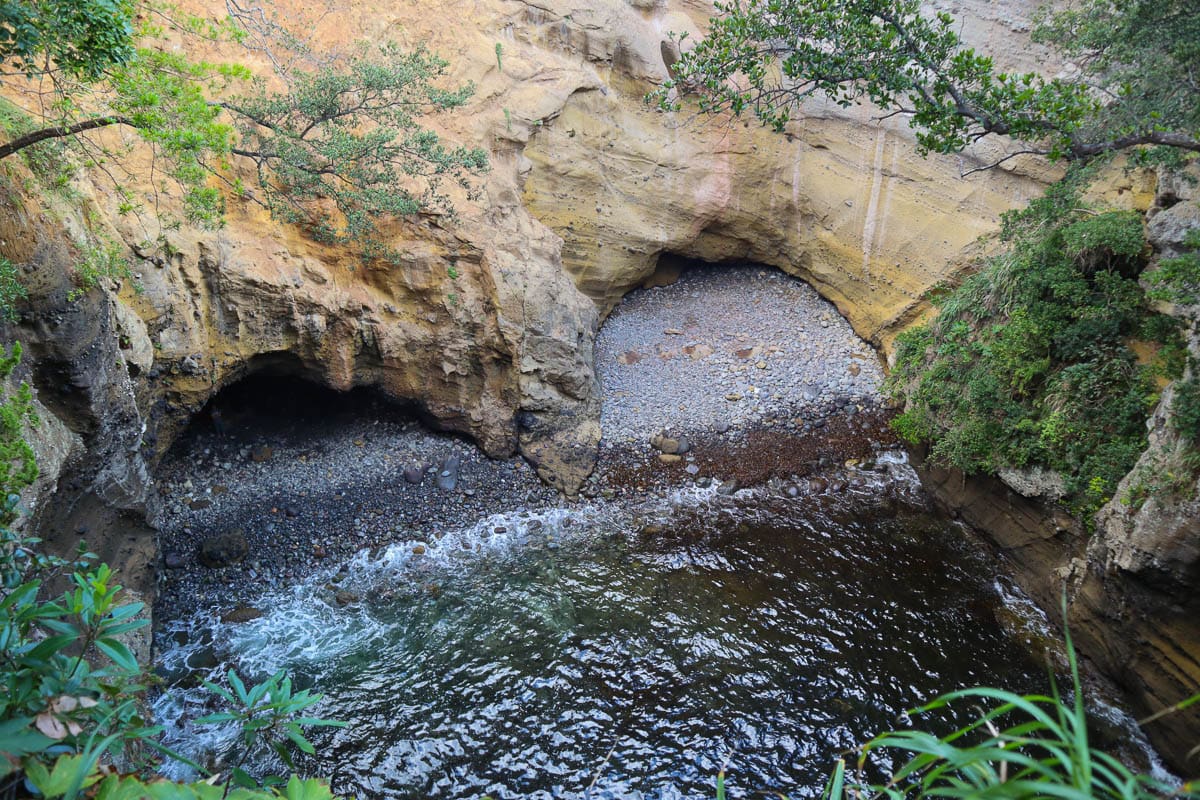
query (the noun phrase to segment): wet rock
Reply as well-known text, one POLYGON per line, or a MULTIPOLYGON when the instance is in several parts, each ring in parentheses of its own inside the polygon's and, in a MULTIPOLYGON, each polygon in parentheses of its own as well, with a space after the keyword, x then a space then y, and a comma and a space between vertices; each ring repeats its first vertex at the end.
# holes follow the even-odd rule
POLYGON ((274 454, 273 446, 264 444, 254 448, 251 452, 251 460, 255 463, 262 463, 271 459, 274 454))
POLYGON ((335 594, 335 601, 339 606, 344 607, 350 605, 356 604, 361 601, 359 595, 346 590, 338 590, 335 594))
POLYGON ((164 556, 164 564, 167 569, 176 570, 186 567, 187 561, 186 557, 181 553, 177 551, 169 551, 164 556))
POLYGON ((209 508, 212 504, 210 500, 206 499, 197 499, 189 502, 188 507, 192 510, 203 510, 209 508))
POLYGON ((688 474, 693 476, 698 475, 700 471, 700 467, 695 464, 690 464, 684 469, 688 474))
POLYGON ((452 491, 457 487, 459 476, 459 472, 461 465, 461 460, 457 455, 446 458, 441 464, 437 474, 436 483, 437 487, 444 491, 452 491))
POLYGON ((406 483, 413 485, 420 484, 425 475, 425 471, 418 467, 408 467, 403 472, 403 477, 406 483))
POLYGON ((200 545, 198 551, 198 559, 202 565, 214 569, 228 566, 241 562, 248 555, 249 545, 243 530, 239 529, 234 529, 218 535, 207 538, 200 545))
POLYGON ((721 483, 717 490, 718 494, 729 496, 734 494, 740 487, 736 479, 732 479, 721 483))
POLYGON ((248 606, 240 606, 222 614, 220 618, 222 622, 238 624, 247 622, 263 617, 265 613, 260 609, 248 606))
POLYGON ((666 454, 673 455, 678 453, 680 444, 678 440, 669 436, 660 433, 651 438, 651 444, 662 453, 666 454))
POLYGON ((809 479, 808 484, 808 488, 811 493, 816 494, 822 493, 828 489, 829 483, 825 478, 819 477, 814 477, 809 479))
POLYGON ((629 350, 617 356, 618 363, 625 365, 631 365, 636 364, 642 360, 642 355, 635 350, 629 350))

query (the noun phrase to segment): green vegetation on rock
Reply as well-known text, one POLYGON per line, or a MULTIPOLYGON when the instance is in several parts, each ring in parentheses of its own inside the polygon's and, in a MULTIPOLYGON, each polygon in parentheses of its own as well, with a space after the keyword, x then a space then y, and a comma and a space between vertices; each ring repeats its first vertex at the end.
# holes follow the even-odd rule
POLYGON ((1177 320, 1154 311, 1137 280, 1149 254, 1139 213, 1088 208, 1079 197, 1093 169, 1078 170, 1024 210, 1006 215, 1001 234, 1004 247, 961 285, 934 298, 940 314, 929 323, 907 331, 898 338, 896 364, 888 383, 892 392, 908 402, 894 426, 910 443, 929 443, 931 461, 971 473, 1042 467, 1061 474, 1069 504, 1084 516, 1106 501, 1146 447, 1145 420, 1157 399, 1156 377, 1179 378, 1185 358, 1177 320), (1158 349, 1152 363, 1140 364, 1131 343, 1153 343, 1158 349))
POLYGON ((392 254, 377 236, 377 219, 427 212, 450 213, 453 207, 439 186, 448 178, 469 190, 471 177, 488 169, 487 153, 479 148, 449 147, 433 132, 419 124, 421 115, 462 107, 475 91, 471 84, 445 90, 437 81, 445 75, 449 63, 425 50, 404 51, 390 44, 373 51, 363 50, 339 68, 292 71, 287 92, 260 91, 220 103, 234 117, 240 136, 230 152, 253 161, 259 173, 259 191, 275 217, 301 225, 319 241, 359 245, 367 258, 392 254), (330 215, 321 201, 332 201, 339 213, 330 215))
POLYGON ((424 212, 448 214, 453 209, 441 183, 447 179, 466 187, 489 167, 483 149, 449 146, 422 122, 427 115, 463 106, 473 93, 472 85, 443 86, 448 63, 421 48, 408 52, 388 44, 347 57, 309 52, 263 9, 233 15, 221 25, 181 16, 149 3, 90 0, 84 4, 45 1, 0 5, 0 56, 23 71, 3 78, 18 97, 29 77, 44 81, 49 93, 39 95, 35 113, 13 109, 0 118, 10 138, 0 146, 0 158, 52 150, 59 162, 66 150, 76 162, 107 174, 130 199, 122 209, 138 212, 130 186, 144 180, 160 191, 158 175, 132 173, 128 149, 94 133, 113 126, 132 129, 155 150, 155 172, 165 171, 182 190, 182 220, 211 227, 223 220, 225 191, 263 205, 282 221, 298 224, 320 241, 353 244, 367 258, 393 255, 374 233, 381 221, 424 212), (198 61, 163 43, 197 38, 218 39, 265 53, 275 68, 273 75, 255 75, 242 64, 198 61), (86 28, 43 24, 59 5, 74 7, 67 21, 97 6, 86 28), (248 187, 232 168, 239 159, 252 165, 256 181, 248 187), (134 24, 139 11, 154 12, 141 17, 168 21, 160 25, 134 24), (26 5, 31 23, 24 25, 17 18, 26 5))
POLYGON ((1054 157, 1084 158, 1133 146, 1155 144, 1200 151, 1200 88, 1194 76, 1200 30, 1194 2, 1187 0, 1137 0, 1114 4, 1104 0, 1084 0, 1064 11, 1042 13, 1034 36, 1066 50, 1083 68, 1074 79, 1046 79, 1037 73, 1009 73, 998 70, 991 57, 965 45, 956 22, 948 13, 927 14, 919 0, 738 0, 715 3, 718 13, 705 37, 671 66, 674 77, 650 97, 664 110, 681 110, 693 98, 702 112, 748 112, 781 131, 809 97, 827 97, 843 107, 870 101, 890 114, 906 115, 922 150, 953 153, 990 134, 1007 135, 1023 145, 1012 153, 1039 153, 1054 157))
MULTIPOLYGON (((144 693, 151 678, 132 651, 128 635, 148 625, 141 602, 127 602, 110 566, 93 563, 96 557, 81 543, 73 559, 46 555, 39 540, 12 527, 19 515, 19 493, 38 477, 34 454, 25 437, 28 426, 36 423, 29 386, 23 383, 0 398, 0 576, 0 797, 92 798, 286 798, 323 800, 332 794, 322 781, 265 777, 257 780, 239 768, 189 784, 144 779, 164 757, 178 758, 156 741, 162 729, 144 718, 144 693), (49 594, 54 581, 68 587, 56 595, 49 594)), ((296 691, 282 673, 249 688, 231 671, 227 687, 209 685, 226 707, 198 723, 234 723, 240 730, 243 758, 258 748, 270 748, 291 767, 290 746, 313 752, 302 731, 305 726, 340 724, 301 716, 322 697, 306 690, 296 691)), ((0 360, 0 378, 9 379, 22 356, 19 344, 0 360)))
MULTIPOLYGON (((922 152, 957 153, 990 134, 1010 137, 1008 152, 983 170, 1018 154, 1033 153, 1085 163, 1101 155, 1146 145, 1162 146, 1133 153, 1134 162, 1179 167, 1188 151, 1200 151, 1200 89, 1194 74, 1200 59, 1200 16, 1191 0, 1082 1, 1043 9, 1035 18, 1034 39, 1058 48, 1079 67, 1071 77, 1047 79, 1036 73, 1002 73, 989 56, 965 45, 957 22, 948 13, 929 14, 918 0, 737 0, 721 3, 707 35, 672 65, 673 78, 650 96, 662 110, 681 110, 694 100, 702 113, 752 114, 781 131, 809 97, 825 97, 845 107, 867 102, 908 119, 922 152)), ((1086 517, 1106 501, 1146 447, 1145 421, 1158 396, 1156 377, 1180 378, 1185 359, 1178 321, 1154 311, 1138 280, 1150 254, 1139 213, 1084 206, 1078 195, 1091 170, 1079 168, 1025 210, 1007 215, 1001 236, 1005 248, 954 290, 933 298, 941 313, 933 322, 901 335, 891 389, 908 404, 895 426, 910 443, 929 443, 932 461, 973 473, 1039 467, 1058 473, 1072 510, 1086 517), (1158 345, 1154 364, 1140 364, 1131 345, 1138 342, 1158 345)), ((1194 252, 1161 263, 1150 298, 1192 303, 1200 286, 1200 257, 1194 252)), ((1184 418, 1192 395, 1187 383, 1176 396, 1184 418)))
POLYGON ((108 69, 128 62, 135 55, 131 40, 133 11, 133 3, 128 0, 3 0, 0 4, 0 59, 29 74, 35 74, 45 69, 46 62, 52 62, 61 70, 75 77, 97 79, 108 69))

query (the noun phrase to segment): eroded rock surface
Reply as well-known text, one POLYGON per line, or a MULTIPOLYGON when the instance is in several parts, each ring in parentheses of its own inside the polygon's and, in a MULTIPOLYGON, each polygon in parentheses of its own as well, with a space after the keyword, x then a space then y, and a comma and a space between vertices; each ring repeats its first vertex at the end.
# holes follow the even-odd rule
MULTIPOLYGON (((1195 589, 1200 580, 1200 481, 1184 456, 1188 452, 1172 410, 1179 382, 1165 390, 1150 421, 1149 447, 1096 518, 1095 531, 1090 531, 1053 504, 1052 476, 1002 475, 1009 483, 926 467, 921 474, 927 485, 950 508, 997 543, 1019 583, 1045 609, 1054 610, 1067 600, 1067 620, 1077 648, 1125 691, 1137 717, 1149 717, 1193 695, 1200 684, 1200 604, 1195 589)), ((1152 172, 1128 177, 1115 170, 1099 189, 1125 199, 1125 207, 1148 213, 1148 238, 1158 258, 1176 256, 1185 231, 1197 223, 1180 222, 1196 218, 1196 191, 1185 181, 1155 180, 1152 172)), ((1193 775, 1196 762, 1191 758, 1200 712, 1192 709, 1164 716, 1145 727, 1146 734, 1177 771, 1193 775)), ((1200 357, 1199 307, 1168 308, 1185 323, 1192 358, 1200 357)))
MULTIPOLYGON (((399 265, 362 264, 353 252, 316 244, 292 228, 275 223, 254 203, 230 197, 227 225, 217 232, 165 225, 179 198, 134 185, 164 216, 117 214, 123 199, 102 180, 81 187, 85 206, 114 239, 131 246, 142 294, 124 290, 75 331, 55 332, 79 342, 119 339, 121 376, 114 357, 87 377, 95 386, 120 386, 128 424, 140 441, 105 450, 105 494, 118 507, 138 507, 145 462, 154 463, 186 421, 221 387, 260 369, 299 375, 337 389, 368 384, 418 407, 443 428, 469 434, 492 456, 521 451, 550 483, 573 492, 592 469, 600 430, 591 352, 597 321, 624 292, 650 275, 665 251, 714 260, 745 256, 804 277, 836 305, 863 337, 886 343, 896 325, 920 311, 920 294, 951 270, 977 235, 994 227, 998 214, 1039 190, 1039 181, 1004 171, 962 181, 955 159, 916 159, 906 130, 817 104, 784 136, 739 123, 665 117, 644 107, 643 94, 667 76, 671 30, 698 32, 713 9, 705 3, 554 0, 537 6, 508 0, 451 3, 435 18, 417 5, 358 2, 340 8, 336 19, 281 0, 279 11, 329 49, 365 40, 427 45, 451 61, 454 80, 475 82, 478 94, 466 111, 432 120, 449 140, 487 147, 494 163, 478 201, 455 195, 459 219, 428 216, 392 225, 384 233, 402 257, 399 265)), ((967 32, 1001 43, 1000 60, 1021 63, 1025 4, 999 15, 980 2, 967 32)), ((43 230, 65 228, 57 257, 41 259, 61 288, 83 220, 76 210, 47 207, 14 211, 13 225, 36 215, 43 230)), ((266 74, 269 65, 260 54, 214 50, 197 55, 243 61, 266 74)), ((221 12, 220 4, 193 0, 184 9, 202 15, 221 12)))

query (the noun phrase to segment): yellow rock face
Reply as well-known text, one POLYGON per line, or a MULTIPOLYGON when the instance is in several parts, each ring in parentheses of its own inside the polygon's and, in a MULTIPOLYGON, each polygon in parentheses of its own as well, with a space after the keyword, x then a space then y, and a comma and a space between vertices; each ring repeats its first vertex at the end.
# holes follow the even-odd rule
MULTIPOLYGON (((896 329, 921 311, 920 295, 955 268, 978 235, 994 229, 999 214, 1040 190, 1039 180, 1001 170, 961 180, 959 159, 917 158, 907 131, 896 119, 879 125, 870 114, 813 104, 784 136, 738 121, 658 114, 644 107, 643 94, 666 77, 671 31, 699 32, 713 8, 695 0, 476 0, 439 3, 347 0, 331 15, 322 3, 276 0, 279 18, 323 48, 344 48, 359 40, 427 46, 450 61, 455 82, 472 81, 478 91, 467 108, 429 120, 450 142, 488 148, 493 163, 478 200, 455 196, 459 220, 427 217, 390 225, 387 238, 403 256, 400 265, 364 266, 353 253, 315 244, 298 230, 273 221, 255 203, 229 196, 226 226, 217 232, 163 226, 152 210, 136 218, 117 214, 122 199, 98 176, 84 203, 100 228, 132 249, 144 294, 123 293, 113 323, 131 344, 123 356, 137 367, 139 404, 161 450, 188 417, 221 387, 259 368, 283 369, 340 389, 369 384, 422 407, 442 426, 469 434, 494 456, 523 451, 554 484, 573 492, 590 471, 600 431, 591 349, 597 323, 625 293, 651 276, 662 253, 712 260, 751 259, 799 275, 832 300, 863 336, 885 347, 896 329)), ((1024 1, 997 11, 980 0, 961 8, 969 34, 996 43, 1022 41, 1024 1)), ((195 41, 178 43, 206 59, 237 61, 269 75, 269 61, 260 53, 195 41)), ((131 187, 148 208, 170 213, 179 200, 147 185, 131 187)), ((218 0, 186 0, 183 11, 217 20, 226 10, 218 0)), ((1001 61, 1031 60, 1014 45, 1002 51, 1001 61)), ((149 174, 146 153, 135 150, 134 171, 149 174)), ((65 227, 78 233, 80 217, 64 212, 65 227)), ((136 142, 123 131, 104 135, 136 142)))
MULTIPOLYGON (((650 277, 662 253, 714 261, 749 260, 772 265, 808 281, 836 305, 864 337, 883 345, 919 307, 921 295, 963 262, 976 238, 995 229, 1000 214, 1041 191, 1042 181, 1000 170, 964 178, 959 174, 995 154, 991 151, 958 158, 919 158, 903 120, 876 121, 868 109, 848 113, 828 103, 813 102, 783 136, 748 121, 696 117, 685 112, 666 115, 647 110, 641 98, 649 86, 666 78, 667 29, 697 31, 708 10, 695 4, 663 3, 609 10, 613 43, 602 50, 623 54, 610 65, 600 88, 583 79, 550 121, 538 128, 523 152, 531 164, 523 189, 528 210, 564 238, 563 265, 605 315, 626 292, 650 277)), ((1008 49, 1001 38, 1001 60, 1021 64, 1019 22, 988 19, 982 5, 969 33, 992 36, 1006 29, 1008 49)), ((560 16, 525 35, 531 42, 548 41, 553 26, 579 22, 569 3, 549 4, 560 16)))

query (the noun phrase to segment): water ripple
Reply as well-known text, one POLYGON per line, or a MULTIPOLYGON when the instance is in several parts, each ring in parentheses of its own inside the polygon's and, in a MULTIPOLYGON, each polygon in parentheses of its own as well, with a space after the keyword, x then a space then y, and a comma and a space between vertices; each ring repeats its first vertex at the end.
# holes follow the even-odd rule
MULTIPOLYGON (((648 509, 593 506, 535 514, 495 516, 429 544, 419 557, 412 542, 356 557, 342 572, 341 582, 364 599, 345 609, 330 600, 326 574, 281 596, 264 598, 265 617, 236 627, 212 618, 177 623, 165 632, 164 670, 180 682, 231 663, 253 677, 286 667, 327 695, 318 713, 350 722, 349 728, 314 732, 318 755, 303 762, 307 771, 333 776, 337 791, 374 797, 581 797, 657 799, 711 796, 715 773, 728 761, 732 797, 779 789, 794 797, 816 794, 837 754, 894 725, 904 711, 942 691, 983 682, 1024 690, 1041 686, 1040 672, 999 628, 992 614, 999 602, 990 564, 964 551, 954 530, 916 505, 884 502, 870 489, 840 499, 803 497, 793 500, 750 494, 730 499, 703 492, 678 493, 652 501, 652 513, 669 518, 668 534, 648 540, 635 532, 648 509)), ((203 735, 180 721, 170 743, 202 759, 219 759, 234 746, 228 730, 203 735)), ((159 717, 183 721, 204 708, 196 693, 178 688, 159 700, 159 717)), ((974 711, 955 708, 941 726, 964 720, 974 711)))

